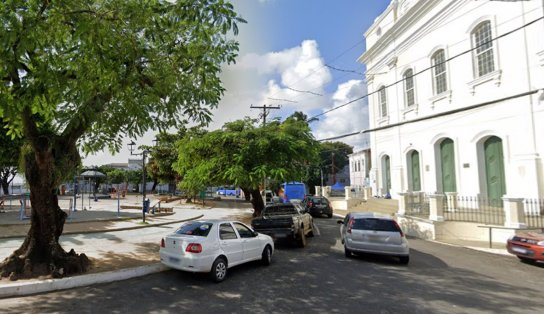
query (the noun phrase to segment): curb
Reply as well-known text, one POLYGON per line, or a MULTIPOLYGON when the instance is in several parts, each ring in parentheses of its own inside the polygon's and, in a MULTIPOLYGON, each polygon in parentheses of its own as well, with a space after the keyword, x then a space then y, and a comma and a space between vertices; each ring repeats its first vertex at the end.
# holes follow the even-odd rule
MULTIPOLYGON (((179 223, 187 221, 199 219, 205 215, 200 215, 180 220, 173 221, 161 223, 151 224, 138 226, 118 228, 114 229, 98 230, 87 230, 81 231, 63 232, 62 235, 85 234, 114 232, 121 231, 139 229, 153 227, 179 223)), ((26 235, 22 236, 0 236, 0 239, 7 239, 22 238, 26 237, 26 235)))
POLYGON ((166 266, 160 263, 114 271, 75 276, 57 279, 49 279, 41 281, 37 281, 24 283, 16 283, 3 286, 0 285, 0 298, 6 298, 10 297, 23 296, 40 293, 73 288, 130 279, 164 271, 170 269, 166 266))

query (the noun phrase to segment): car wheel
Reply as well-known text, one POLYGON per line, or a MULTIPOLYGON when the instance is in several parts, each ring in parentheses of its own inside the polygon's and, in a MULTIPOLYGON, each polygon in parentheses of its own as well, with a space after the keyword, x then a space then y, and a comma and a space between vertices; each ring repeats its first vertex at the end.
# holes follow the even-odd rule
POLYGON ((344 244, 344 248, 345 256, 349 258, 352 257, 352 253, 351 250, 349 250, 344 244))
POLYGON ((222 257, 218 257, 214 262, 212 265, 211 274, 210 272, 211 277, 214 282, 220 282, 224 280, 227 274, 227 264, 226 260, 222 257))
POLYGON ((534 263, 534 259, 533 261, 532 259, 520 256, 517 256, 522 262, 531 264, 534 263))
POLYGON ((409 262, 409 256, 400 256, 399 259, 400 263, 404 265, 407 265, 409 262))
POLYGON ((272 252, 272 250, 270 246, 268 245, 266 245, 262 253, 262 257, 261 261, 263 265, 267 266, 271 264, 272 252))
POLYGON ((306 238, 304 230, 302 226, 299 229, 298 246, 302 248, 304 248, 306 245, 306 238))
POLYGON ((333 216, 333 214, 331 213, 327 215, 328 218, 332 218, 333 216))
POLYGON ((310 225, 311 225, 311 228, 309 232, 308 233, 308 237, 314 237, 314 227, 313 220, 310 225))

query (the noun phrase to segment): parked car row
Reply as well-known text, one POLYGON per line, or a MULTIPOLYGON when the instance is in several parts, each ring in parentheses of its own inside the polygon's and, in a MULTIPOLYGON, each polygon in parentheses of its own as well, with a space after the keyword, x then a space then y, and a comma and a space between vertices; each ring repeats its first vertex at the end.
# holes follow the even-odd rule
MULTIPOLYGON (((306 237, 314 236, 313 216, 309 214, 332 216, 332 209, 326 198, 307 197, 303 203, 273 203, 266 206, 259 217, 253 219, 250 227, 238 221, 216 220, 202 220, 186 222, 173 233, 162 239, 159 252, 162 263, 174 269, 192 272, 209 272, 213 281, 220 282, 225 279, 228 269, 243 263, 259 260, 265 265, 269 265, 275 250, 274 241, 280 239, 292 241, 299 247, 306 246, 306 237)), ((367 253, 391 255, 398 257, 402 264, 409 263, 409 249, 407 240, 401 228, 393 218, 370 213, 349 213, 344 220, 339 220, 341 240, 347 257, 357 254, 367 253)))

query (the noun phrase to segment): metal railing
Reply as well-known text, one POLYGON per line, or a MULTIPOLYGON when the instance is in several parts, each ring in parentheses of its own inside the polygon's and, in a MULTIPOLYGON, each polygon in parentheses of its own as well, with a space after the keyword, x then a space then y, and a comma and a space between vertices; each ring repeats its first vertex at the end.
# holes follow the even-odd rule
POLYGON ((523 212, 525 216, 525 222, 529 228, 544 228, 544 199, 531 199, 527 198, 523 200, 523 206, 524 210, 523 212))
POLYGON ((503 201, 500 199, 490 199, 479 196, 456 196, 448 195, 444 200, 443 206, 444 210, 444 218, 448 221, 452 221, 473 222, 492 225, 504 225, 505 221, 505 215, 503 205, 503 201))
POLYGON ((405 215, 411 216, 415 216, 424 218, 428 218, 430 214, 429 199, 426 193, 420 192, 414 192, 407 195, 407 202, 406 211, 405 215))

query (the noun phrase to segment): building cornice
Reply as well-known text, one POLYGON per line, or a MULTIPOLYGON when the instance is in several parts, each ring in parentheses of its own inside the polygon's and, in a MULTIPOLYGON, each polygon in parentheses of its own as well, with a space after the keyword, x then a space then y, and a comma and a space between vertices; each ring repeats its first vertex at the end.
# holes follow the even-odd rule
MULTIPOLYGON (((373 46, 362 54, 357 60, 360 63, 368 63, 368 60, 373 58, 389 46, 390 42, 401 35, 408 29, 416 24, 425 15, 432 9, 443 1, 434 0, 432 1, 418 1, 403 15, 399 18, 397 22, 380 37, 373 46)), ((464 2, 466 1, 452 1, 447 5, 449 6, 455 3, 464 2)), ((418 29, 415 33, 419 32, 425 25, 423 27, 418 29)))

